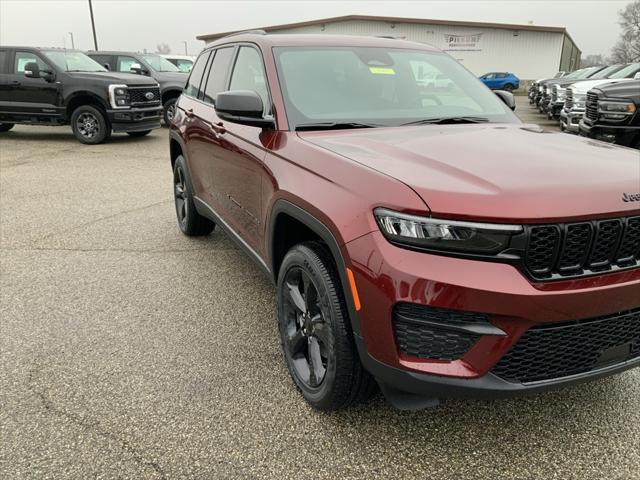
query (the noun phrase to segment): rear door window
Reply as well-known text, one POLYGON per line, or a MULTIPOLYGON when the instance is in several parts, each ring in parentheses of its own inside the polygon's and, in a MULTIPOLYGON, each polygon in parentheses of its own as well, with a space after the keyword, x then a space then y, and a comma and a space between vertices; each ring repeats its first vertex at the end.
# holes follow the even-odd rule
POLYGON ((199 56, 194 65, 184 90, 184 94, 187 95, 198 98, 200 95, 202 81, 206 66, 211 52, 210 51, 206 51, 199 56))
POLYGON ((234 51, 234 47, 225 47, 216 50, 214 59, 211 65, 204 90, 204 95, 203 100, 208 103, 214 104, 216 95, 221 92, 226 90, 227 78, 230 65, 234 51))
POLYGON ((106 68, 108 64, 108 69, 111 70, 113 69, 112 61, 112 57, 109 55, 90 55, 91 58, 102 66, 106 68))
POLYGON ((4 74, 8 73, 7 63, 9 54, 8 50, 0 50, 0 74, 4 74))

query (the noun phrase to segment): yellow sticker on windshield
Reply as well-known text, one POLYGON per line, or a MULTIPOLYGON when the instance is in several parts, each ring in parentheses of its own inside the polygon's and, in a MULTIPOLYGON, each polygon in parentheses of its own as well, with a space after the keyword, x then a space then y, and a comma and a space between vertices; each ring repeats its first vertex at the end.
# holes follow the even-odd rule
POLYGON ((374 74, 387 75, 395 75, 395 71, 393 68, 387 67, 376 67, 373 66, 369 67, 370 72, 374 74))

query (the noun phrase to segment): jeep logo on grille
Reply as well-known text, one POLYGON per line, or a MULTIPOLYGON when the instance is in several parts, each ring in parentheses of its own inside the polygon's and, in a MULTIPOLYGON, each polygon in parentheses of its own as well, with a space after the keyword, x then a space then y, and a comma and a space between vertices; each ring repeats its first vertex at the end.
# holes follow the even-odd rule
POLYGON ((153 100, 154 98, 154 93, 149 91, 145 93, 145 98, 148 100, 153 100))
POLYGON ((624 202, 640 202, 640 193, 636 194, 623 193, 623 197, 622 198, 624 202))

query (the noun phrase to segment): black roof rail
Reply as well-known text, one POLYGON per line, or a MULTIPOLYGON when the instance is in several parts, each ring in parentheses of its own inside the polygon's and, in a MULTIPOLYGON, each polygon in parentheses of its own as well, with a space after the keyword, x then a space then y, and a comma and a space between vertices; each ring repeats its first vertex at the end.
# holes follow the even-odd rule
POLYGON ((231 33, 220 38, 226 38, 238 35, 247 34, 265 35, 268 33, 264 30, 260 29, 256 29, 252 30, 245 30, 232 33, 231 33))

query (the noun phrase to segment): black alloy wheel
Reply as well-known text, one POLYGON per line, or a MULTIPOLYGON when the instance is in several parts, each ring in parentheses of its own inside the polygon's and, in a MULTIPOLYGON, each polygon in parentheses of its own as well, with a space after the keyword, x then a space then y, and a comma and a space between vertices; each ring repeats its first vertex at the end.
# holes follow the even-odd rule
POLYGON ((72 130, 76 139, 85 144, 97 144, 101 143, 110 137, 111 133, 111 126, 107 121, 103 112, 94 106, 88 105, 82 105, 75 109, 71 117, 71 124, 72 130))
POLYGON ((193 192, 189 178, 185 158, 180 155, 175 159, 173 174, 174 200, 177 219, 180 230, 187 236, 198 236, 207 235, 212 232, 215 227, 215 223, 199 214, 195 206, 193 196, 193 192))
POLYGON ((366 400, 376 389, 376 382, 362 366, 353 336, 348 312, 333 257, 327 247, 319 242, 305 242, 292 247, 287 253, 280 266, 277 285, 278 319, 281 344, 286 364, 295 385, 310 405, 319 410, 328 411, 336 410, 366 400))
POLYGON ((325 378, 328 362, 327 352, 330 347, 330 333, 321 308, 317 287, 311 278, 308 272, 299 267, 293 267, 287 273, 284 280, 286 292, 283 306, 286 355, 290 360, 296 375, 308 388, 315 389, 319 387, 325 378))

